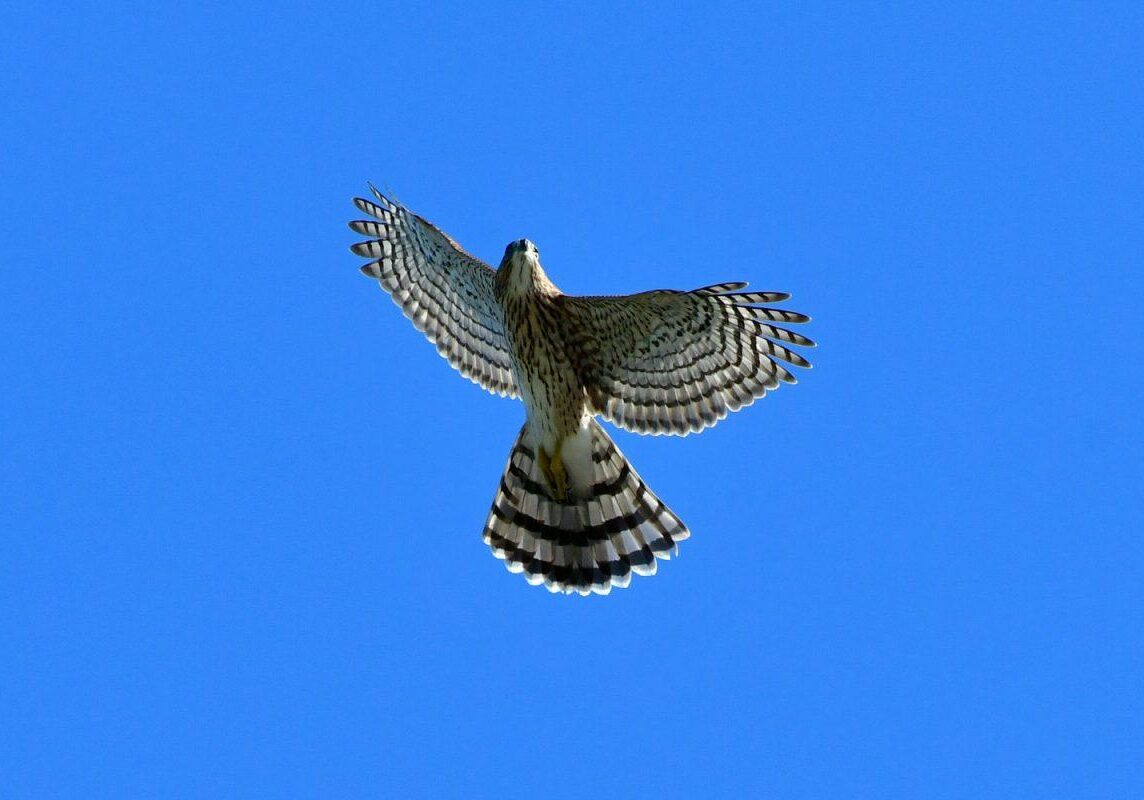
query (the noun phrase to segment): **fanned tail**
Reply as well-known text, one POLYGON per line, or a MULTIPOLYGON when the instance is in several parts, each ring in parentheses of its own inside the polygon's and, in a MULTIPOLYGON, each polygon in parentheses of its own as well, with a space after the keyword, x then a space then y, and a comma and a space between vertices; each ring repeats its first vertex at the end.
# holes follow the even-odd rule
POLYGON ((526 442, 526 426, 517 437, 484 530, 483 539, 512 572, 522 573, 531 585, 544 584, 550 591, 607 594, 613 586, 623 588, 629 585, 631 574, 651 575, 656 572, 657 558, 668 559, 690 532, 680 519, 651 492, 596 420, 590 422, 594 484, 587 499, 553 500, 533 449, 526 442))

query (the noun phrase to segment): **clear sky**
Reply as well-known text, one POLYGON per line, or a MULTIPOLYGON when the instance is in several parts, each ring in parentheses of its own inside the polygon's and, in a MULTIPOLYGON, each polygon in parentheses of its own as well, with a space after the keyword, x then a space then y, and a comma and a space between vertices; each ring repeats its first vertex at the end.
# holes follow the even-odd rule
POLYGON ((0 18, 0 790, 4 798, 615 796, 827 798, 1144 797, 1144 564, 1140 401, 1144 238, 1144 16, 1138 3, 825 4, 658 6, 369 4, 66 7, 27 3, 0 18), (568 293, 616 293, 737 280, 795 295, 788 307, 813 315, 813 371, 699 437, 615 437, 646 481, 693 529, 677 560, 605 598, 554 597, 504 570, 479 535, 524 409, 461 380, 357 267, 347 223, 368 179, 386 187, 487 261, 520 236, 537 242, 550 275, 568 293))

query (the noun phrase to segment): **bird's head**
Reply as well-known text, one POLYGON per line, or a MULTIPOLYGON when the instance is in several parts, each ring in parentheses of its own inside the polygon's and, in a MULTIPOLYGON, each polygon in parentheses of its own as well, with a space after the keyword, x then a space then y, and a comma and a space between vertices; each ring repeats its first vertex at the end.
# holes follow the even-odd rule
POLYGON ((497 272, 496 281, 498 289, 501 293, 524 292, 534 291, 549 283, 540 263, 539 252, 535 245, 527 239, 519 239, 509 244, 497 272))
POLYGON ((510 262, 519 258, 524 259, 530 256, 537 261, 540 256, 535 245, 529 239, 519 239, 508 244, 505 251, 501 266, 503 267, 509 264, 510 262))

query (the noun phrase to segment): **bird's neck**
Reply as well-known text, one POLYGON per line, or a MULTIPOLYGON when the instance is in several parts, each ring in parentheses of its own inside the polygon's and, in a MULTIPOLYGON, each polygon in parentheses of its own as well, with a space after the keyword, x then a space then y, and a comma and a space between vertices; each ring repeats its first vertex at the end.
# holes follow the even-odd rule
POLYGON ((501 265, 497 272, 496 281, 497 292, 503 296, 542 295, 552 296, 561 294, 559 290, 548 277, 535 256, 523 254, 515 256, 501 265))

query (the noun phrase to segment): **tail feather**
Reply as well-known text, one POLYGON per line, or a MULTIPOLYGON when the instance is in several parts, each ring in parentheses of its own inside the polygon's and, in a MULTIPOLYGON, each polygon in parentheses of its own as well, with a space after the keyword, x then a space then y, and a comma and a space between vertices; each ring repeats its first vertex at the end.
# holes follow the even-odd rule
POLYGON ((526 428, 522 428, 513 448, 483 533, 484 540, 511 572, 522 573, 532 585, 543 584, 551 591, 607 594, 612 587, 627 587, 632 574, 655 575, 657 559, 668 559, 690 532, 678 517, 653 494, 597 422, 590 421, 594 482, 589 497, 557 501, 551 497, 533 449, 526 443, 526 428))

